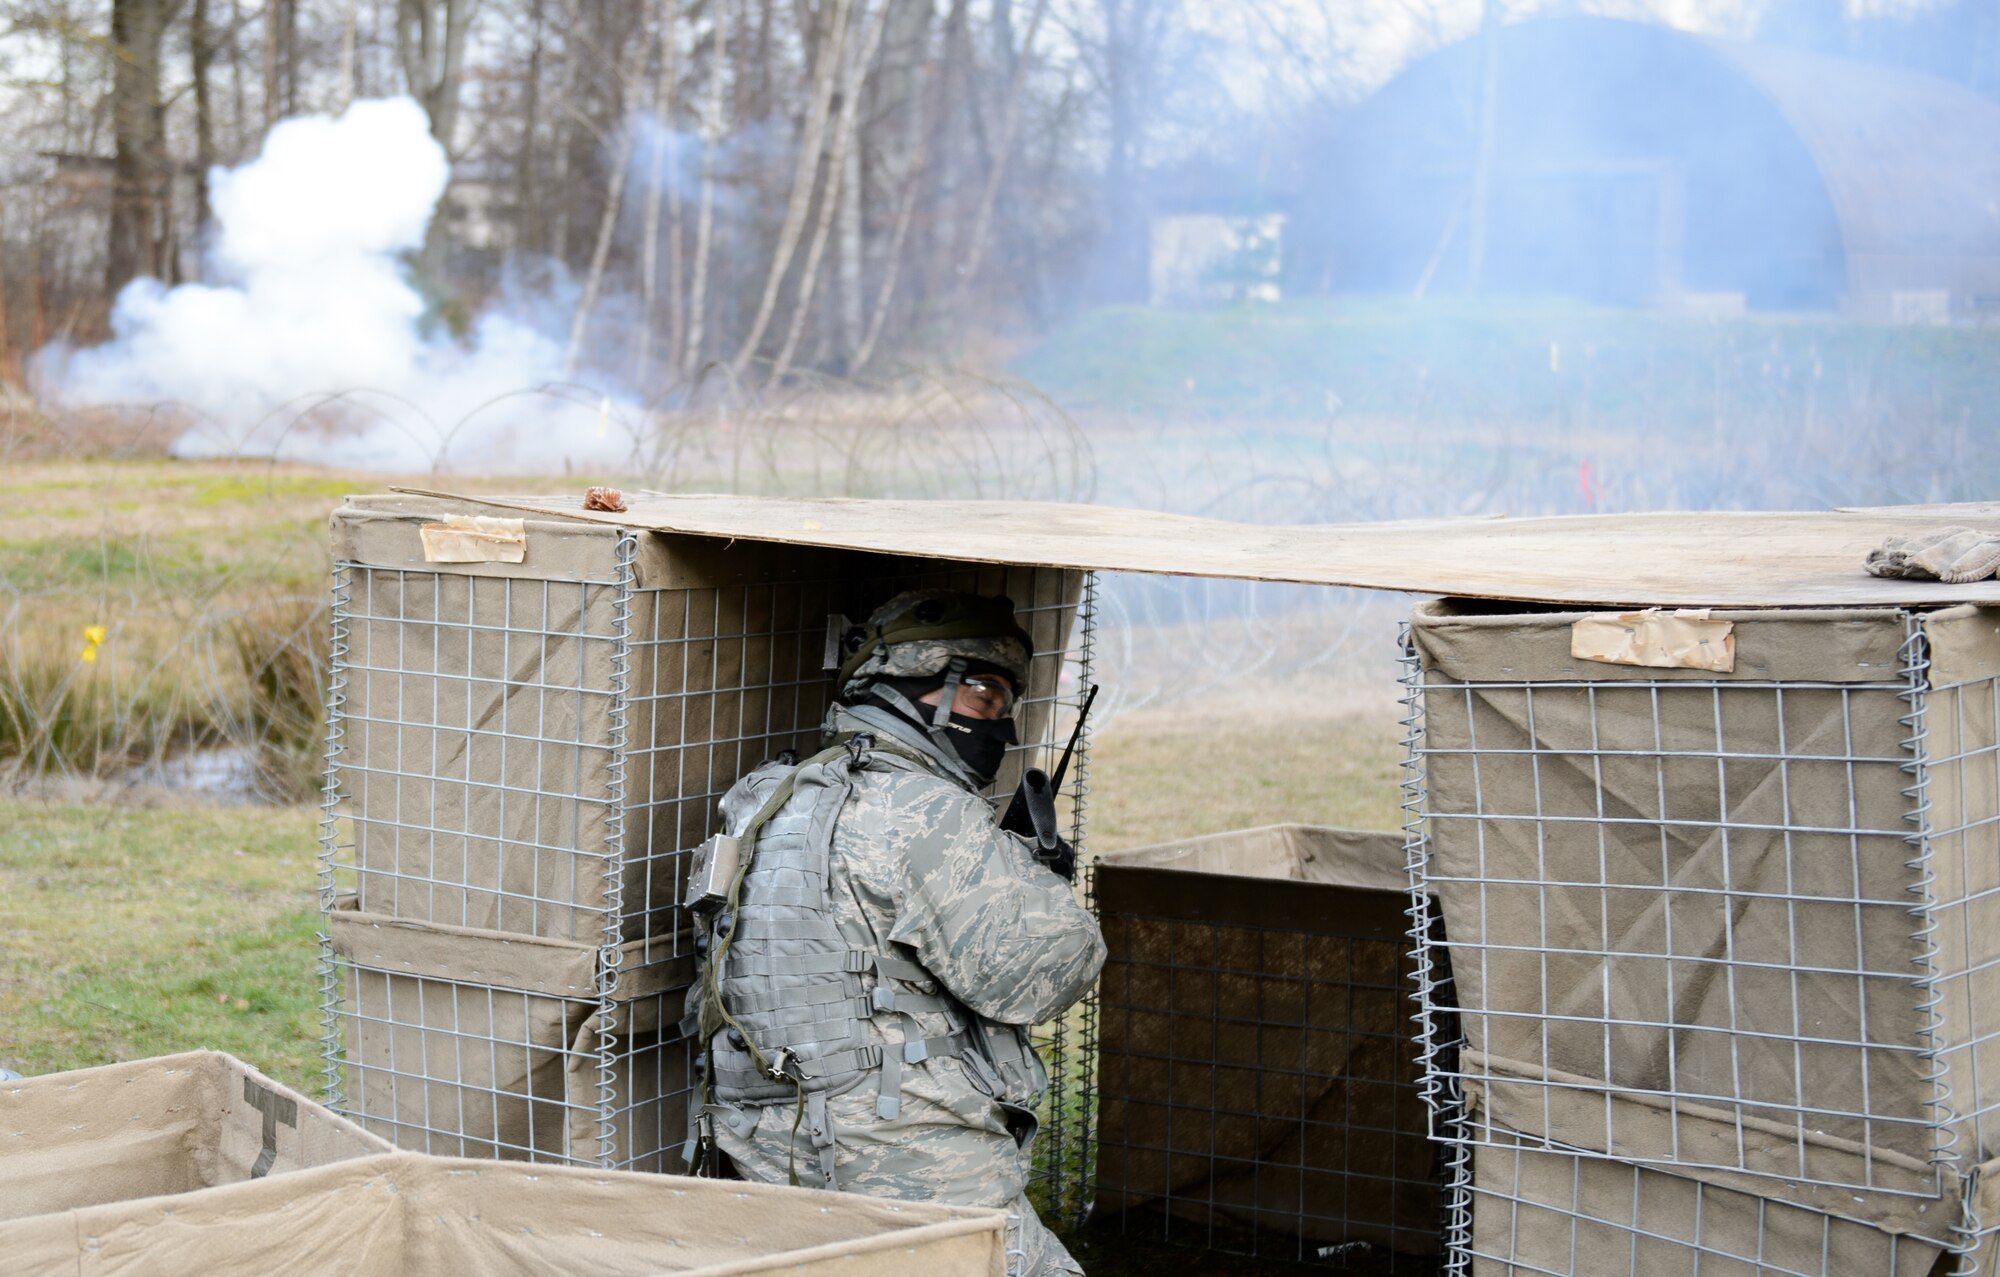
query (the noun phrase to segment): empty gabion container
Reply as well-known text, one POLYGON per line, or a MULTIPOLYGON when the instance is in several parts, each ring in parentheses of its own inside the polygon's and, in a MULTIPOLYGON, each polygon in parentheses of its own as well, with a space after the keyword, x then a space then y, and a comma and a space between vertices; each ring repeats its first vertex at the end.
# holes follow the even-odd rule
POLYGON ((385 1153, 391 1144, 228 1055, 217 1052, 194 1052, 0 1082, 0 1219, 191 1191, 385 1153))
POLYGON ((1096 1175, 1098 1222, 1222 1249, 1313 1258, 1326 1254, 1368 1271, 1429 1271, 1441 1229, 1439 1149, 1429 1142, 1414 1035, 1408 944, 1410 902, 1400 835, 1281 825, 1102 855, 1093 867, 1095 902, 1110 952, 1100 987, 1100 1110, 1096 1175))
POLYGON ((998 1277, 1004 1270, 1008 1217, 1001 1212, 726 1181, 394 1154, 168 1198, 150 1198, 0 1222, 0 1248, 10 1271, 41 1273, 143 1273, 150 1277, 397 1277, 449 1273, 562 1273, 578 1277, 630 1277, 636 1273, 728 1277, 765 1273, 836 1277, 893 1272, 958 1277, 998 1277))

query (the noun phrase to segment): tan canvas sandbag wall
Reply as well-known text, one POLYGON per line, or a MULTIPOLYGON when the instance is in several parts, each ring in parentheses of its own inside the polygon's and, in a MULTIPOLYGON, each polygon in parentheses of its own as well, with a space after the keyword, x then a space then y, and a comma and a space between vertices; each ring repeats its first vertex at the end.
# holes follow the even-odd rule
POLYGON ((810 1277, 877 1277, 886 1272, 962 1277, 1002 1277, 1006 1226, 1004 1213, 732 1182, 402 1155, 381 1157, 168 1199, 152 1199, 0 1222, 0 1251, 17 1270, 60 1277, 144 1273, 151 1277, 416 1277, 447 1273, 562 1273, 577 1277, 700 1277, 779 1272, 810 1277))
POLYGON ((1948 1240, 1962 1173, 1993 1150, 1990 1112, 2000 1103, 2000 1058, 1992 1055, 2000 984, 1994 676, 2000 669, 1999 614, 1965 607, 1909 620, 1895 610, 1714 613, 1733 627, 1734 671, 1649 668, 1572 657, 1573 613, 1503 613, 1445 603, 1420 606, 1412 627, 1424 685, 1423 759, 1431 849, 1425 879, 1441 903, 1467 1045, 1460 1064, 1467 1092, 1497 1126, 1637 1161, 1671 1162, 1678 1174, 1948 1240))
POLYGON ((1477 1277, 1707 1277, 1941 1277, 1954 1270, 1943 1246, 1809 1209, 1725 1189, 1657 1169, 1563 1153, 1483 1145, 1473 1151, 1471 1275, 1477 1277))
POLYGON ((109 1202, 180 1193, 378 1154, 391 1145, 224 1053, 196 1052, 0 1082, 0 1220, 109 1202))
POLYGON ((640 942, 628 943, 618 979, 609 1051, 596 1029, 604 1021, 597 989, 597 949, 544 939, 429 925, 362 913, 348 900, 329 917, 329 935, 343 974, 344 995, 337 1015, 345 1054, 342 1111, 408 1150, 516 1160, 600 1162, 608 1139, 616 1165, 675 1170, 685 1130, 689 1052, 675 1030, 692 972, 689 959, 640 964, 640 942), (611 1061, 611 1101, 604 1105, 602 1060, 611 1061))
POLYGON ((1210 1244, 1242 1246, 1229 1225, 1327 1242, 1361 1242, 1409 1254, 1435 1254, 1440 1226, 1439 1165, 1420 1096, 1407 973, 1408 896, 1401 835, 1281 825, 1102 855, 1094 867, 1096 905, 1110 952, 1101 982, 1097 1213, 1160 1211, 1209 1230, 1210 1244))
POLYGON ((817 724, 824 702, 820 649, 828 598, 834 555, 639 533, 621 553, 620 529, 560 520, 526 520, 522 562, 427 563, 421 529, 452 514, 493 512, 409 497, 356 497, 332 516, 332 557, 347 565, 343 792, 354 819, 359 892, 369 912, 593 943, 602 938, 611 885, 622 887, 625 938, 673 934, 677 853, 706 837, 706 815, 680 810, 684 796, 707 796, 817 724), (624 825, 618 848, 609 844, 612 821, 624 825), (624 797, 613 800, 621 765, 624 797))
POLYGON ((1082 585, 1080 572, 995 567, 674 535, 562 520, 525 520, 521 562, 428 563, 421 529, 450 515, 506 513, 419 497, 352 497, 332 516, 333 557, 343 568, 344 685, 335 716, 341 808, 354 819, 351 858, 365 910, 419 920, 596 944, 616 887, 624 940, 650 938, 649 959, 675 954, 685 851, 708 837, 717 798, 739 776, 784 749, 814 749, 831 688, 824 658, 828 615, 861 616, 901 588, 933 584, 1012 596, 1039 652, 1020 732, 1030 742, 1044 731, 1082 585))

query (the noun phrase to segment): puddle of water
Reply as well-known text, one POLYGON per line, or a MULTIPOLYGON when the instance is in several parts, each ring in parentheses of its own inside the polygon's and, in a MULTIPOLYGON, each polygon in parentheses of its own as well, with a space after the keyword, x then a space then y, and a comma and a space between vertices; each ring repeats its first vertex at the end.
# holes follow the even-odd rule
POLYGON ((163 790, 198 797, 218 805, 232 806, 253 805, 270 800, 260 781, 255 750, 243 746, 227 746, 183 753, 159 761, 123 769, 109 778, 114 786, 163 790))

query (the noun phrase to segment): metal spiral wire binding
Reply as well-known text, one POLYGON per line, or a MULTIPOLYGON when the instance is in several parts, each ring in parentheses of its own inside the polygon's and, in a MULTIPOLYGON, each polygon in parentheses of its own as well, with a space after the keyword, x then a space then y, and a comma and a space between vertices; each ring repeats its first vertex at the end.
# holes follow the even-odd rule
POLYGON ((343 1104, 339 1020, 340 998, 338 971, 330 933, 330 917, 335 904, 340 764, 345 732, 348 583, 349 566, 337 562, 332 569, 329 618, 330 640, 324 707, 324 759, 317 873, 317 893, 319 910, 317 976, 319 985, 324 1097, 329 1108, 340 1109, 343 1104))
POLYGON ((1919 614, 1905 613, 1906 636, 1898 652, 1905 688, 1897 694, 1908 709, 1898 720, 1907 732, 1901 744, 1907 759, 1900 765, 1912 782, 1901 791, 1906 799, 1904 818, 1913 828, 1905 837, 1915 853, 1905 864, 1914 877, 1904 890, 1916 899, 1907 912, 1919 923, 1912 935, 1917 951, 1910 961, 1918 970, 1921 1053, 1932 1094, 1926 1105, 1933 1112, 1934 1147, 1929 1160, 1934 1167, 1956 1166, 1962 1159, 1950 1086, 1943 1060, 1941 1005, 1945 996, 1940 984, 1937 904, 1932 859, 1928 756, 1929 644, 1919 614))
POLYGON ((1978 1257, 1978 1249, 1988 1230, 1983 1227, 1977 1204, 1981 1178, 1981 1167, 1975 1166, 1962 1175, 1960 1189, 1960 1208, 1958 1220, 1949 1227, 1960 1240, 1952 1248, 1959 1256, 1959 1266, 1952 1270, 1951 1277, 1978 1277, 1984 1268, 1978 1257))
POLYGON ((609 760, 606 769, 606 841, 603 938, 597 965, 598 1166, 612 1168, 616 1158, 617 1074, 618 1045, 616 996, 622 958, 625 809, 630 654, 637 534, 622 528, 615 549, 616 584, 613 604, 608 714, 609 760))
POLYGON ((1426 884, 1429 849, 1424 823, 1426 793, 1423 758, 1425 732, 1421 667, 1408 621, 1399 626, 1403 747, 1401 787, 1406 864, 1411 886, 1410 927, 1412 979, 1415 986, 1418 1062, 1422 1070, 1420 1092, 1431 1115, 1431 1139, 1441 1145, 1447 1174, 1442 1198, 1445 1257, 1443 1273, 1463 1277, 1469 1264, 1471 1239, 1470 1172, 1471 1150, 1462 1124, 1463 1103, 1447 1057, 1457 1043, 1440 1041, 1440 1014, 1456 1008, 1448 978, 1439 978, 1432 924, 1432 906, 1426 884))
MULTIPOLYGON (((1076 1078, 1075 1129, 1072 1151, 1075 1200, 1066 1217, 1075 1226, 1087 1219, 1094 1197, 1096 1149, 1096 1087, 1100 1034, 1100 990, 1095 981, 1079 1003, 1077 1045, 1081 1059, 1076 1078)), ((1087 721, 1072 765, 1074 777, 1071 841, 1083 866, 1087 839, 1093 728, 1087 721)), ((1095 681, 1098 580, 1096 572, 1085 572, 1079 608, 1078 668, 1080 689, 1087 689, 1095 681)), ((1095 916, 1095 872, 1086 864, 1082 869, 1081 885, 1085 907, 1095 916)))

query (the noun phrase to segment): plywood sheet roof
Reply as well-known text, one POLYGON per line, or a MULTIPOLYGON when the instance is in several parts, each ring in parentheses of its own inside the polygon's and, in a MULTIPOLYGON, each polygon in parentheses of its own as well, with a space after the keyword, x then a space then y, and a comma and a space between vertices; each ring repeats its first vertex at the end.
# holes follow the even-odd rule
POLYGON ((1865 553, 1886 538, 1957 523, 2000 533, 2000 504, 1879 508, 1812 512, 1706 512, 1265 526, 1122 508, 1040 502, 887 500, 627 493, 625 513, 584 511, 578 494, 508 497, 424 493, 530 513, 697 535, 985 562, 1329 585, 1567 604, 1714 607, 1917 605, 1976 602, 2000 605, 2000 582, 1959 585, 1874 578, 1862 569, 1865 553))

